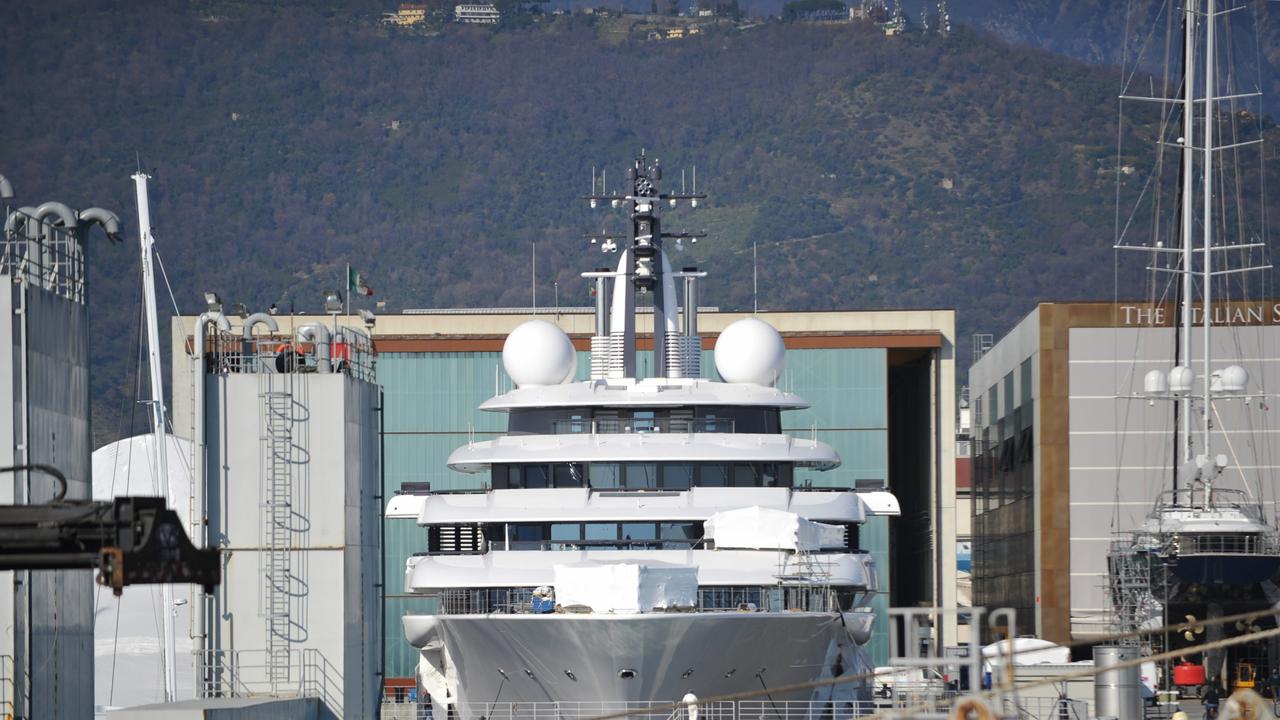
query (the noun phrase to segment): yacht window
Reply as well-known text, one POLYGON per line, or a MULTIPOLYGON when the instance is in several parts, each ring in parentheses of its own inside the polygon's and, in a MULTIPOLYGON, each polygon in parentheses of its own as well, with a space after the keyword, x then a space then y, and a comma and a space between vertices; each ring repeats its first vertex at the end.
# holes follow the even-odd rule
POLYGON ((590 542, 597 542, 606 541, 613 542, 618 540, 618 523, 585 523, 584 528, 584 539, 590 542))
POLYGON ((656 489, 658 485, 657 478, 657 465, 653 463, 628 463, 623 466, 625 471, 625 488, 630 489, 656 489))
POLYGON ((576 549, 576 544, 582 540, 582 529, 580 523, 553 523, 550 528, 550 538, 552 542, 552 549, 559 550, 565 550, 576 549))
POLYGON ((594 463, 590 465, 589 476, 590 484, 593 488, 602 489, 616 489, 621 487, 620 478, 620 469, 618 464, 612 463, 594 463))
POLYGON ((548 434, 553 432, 553 424, 556 420, 565 416, 565 408, 539 408, 537 409, 523 409, 511 411, 508 421, 508 434, 514 435, 529 434, 548 434))
POLYGON ((634 432, 652 432, 658 429, 657 422, 654 411, 650 410, 638 410, 632 413, 632 428, 634 432))
POLYGON ((592 429, 592 425, 590 415, 583 413, 575 413, 570 415, 564 420, 560 420, 553 426, 557 434, 579 434, 590 433, 592 429))
POLYGON ((558 488, 573 487, 581 487, 584 483, 584 478, 583 467, 581 463, 561 463, 554 466, 554 486, 558 488))
POLYGON ((766 463, 759 466, 760 472, 761 484, 765 487, 776 487, 781 485, 777 465, 773 463, 766 463))
POLYGON ((512 540, 519 541, 540 541, 546 539, 546 529, 544 525, 540 524, 535 524, 523 523, 521 524, 512 524, 510 528, 512 540))
POLYGON ((751 464, 743 463, 739 463, 734 465, 733 486, 738 487, 753 487, 758 485, 756 474, 756 468, 751 464))
POLYGON ((671 489, 682 490, 687 489, 692 486, 693 472, 693 465, 688 463, 673 463, 664 465, 662 469, 662 487, 666 489, 671 489))
POLYGON ((688 522, 670 522, 666 523, 659 523, 659 531, 663 549, 686 549, 694 542, 700 539, 703 531, 700 523, 688 522))
POLYGON ((699 478, 698 485, 704 487, 724 487, 728 485, 729 465, 717 463, 705 463, 700 465, 698 474, 699 478))
POLYGON ((651 541, 657 539, 657 529, 655 523, 622 523, 622 539, 632 541, 651 541))
POLYGON ((506 465, 491 465, 491 483, 490 487, 493 489, 506 489, 510 487, 508 478, 510 466, 506 465))
POLYGON ((544 465, 528 465, 523 467, 523 488, 545 488, 550 487, 548 475, 548 467, 544 465))

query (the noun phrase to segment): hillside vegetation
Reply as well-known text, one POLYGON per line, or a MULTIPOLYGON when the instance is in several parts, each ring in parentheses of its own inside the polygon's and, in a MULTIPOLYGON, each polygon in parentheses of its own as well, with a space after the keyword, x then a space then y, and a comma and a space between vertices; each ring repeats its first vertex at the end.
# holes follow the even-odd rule
MULTIPOLYGON (((514 29, 447 27, 435 37, 392 31, 370 20, 386 7, 296 4, 103 2, 0 7, 0 90, 6 100, 0 128, 0 170, 16 184, 23 205, 54 199, 115 209, 135 225, 131 181, 137 157, 154 176, 152 211, 161 255, 184 313, 202 309, 201 291, 217 289, 228 302, 316 311, 325 287, 340 286, 346 262, 359 268, 389 307, 529 305, 530 245, 537 242, 538 301, 586 305, 589 291, 578 273, 606 262, 582 240, 584 231, 622 227, 621 218, 592 213, 576 198, 589 190, 592 168, 608 167, 614 188, 626 161, 642 147, 664 159, 669 182, 693 164, 712 201, 669 225, 712 231, 711 239, 685 249, 689 264, 716 257, 703 300, 727 308, 751 307, 751 242, 758 243, 761 309, 952 307, 959 309, 961 338, 975 331, 1002 332, 1041 299, 1112 297, 1116 180, 1116 73, 960 28, 948 38, 888 37, 865 25, 769 24, 748 30, 718 29, 681 41, 603 40, 594 19, 570 15, 514 29)), ((92 248, 96 431, 101 440, 128 431, 137 322, 135 246, 92 248)), ((1121 202, 1138 193, 1143 178, 1122 176, 1121 202)))

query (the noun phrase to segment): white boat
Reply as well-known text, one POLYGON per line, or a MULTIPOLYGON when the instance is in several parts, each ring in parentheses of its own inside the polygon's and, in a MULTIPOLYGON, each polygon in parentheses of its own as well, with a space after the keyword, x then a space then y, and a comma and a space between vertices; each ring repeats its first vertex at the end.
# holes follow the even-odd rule
POLYGON ((429 693, 436 717, 501 717, 499 709, 554 703, 606 708, 761 691, 761 714, 786 701, 804 701, 805 712, 850 715, 856 701, 871 699, 868 682, 774 690, 872 670, 863 647, 875 623, 870 600, 879 587, 875 561, 858 547, 858 526, 874 515, 898 515, 898 501, 881 487, 861 492, 805 489, 793 483, 796 468, 835 469, 841 460, 828 444, 781 433, 781 412, 808 406, 803 399, 774 386, 784 366, 784 345, 776 330, 753 317, 737 321, 718 336, 714 355, 720 381, 702 377, 696 309, 698 270, 673 271, 662 242, 695 240, 699 235, 661 232, 660 203, 697 203, 699 193, 661 193, 659 164, 641 156, 628 171, 623 194, 591 193, 588 201, 624 210, 631 230, 620 237, 591 239, 619 257, 615 271, 589 272, 597 288, 596 330, 591 342, 590 379, 576 381, 576 353, 568 336, 549 321, 530 320, 513 331, 504 344, 503 363, 516 388, 482 403, 480 410, 508 414, 506 435, 457 448, 447 461, 452 470, 489 476, 482 491, 400 493, 389 502, 385 515, 415 521, 424 528, 425 548, 406 561, 405 591, 436 600, 436 612, 403 617, 406 639, 421 652, 418 682, 429 693), (637 377, 636 297, 652 298, 656 335, 652 377, 637 377), (683 315, 677 304, 677 279, 683 286, 683 315))

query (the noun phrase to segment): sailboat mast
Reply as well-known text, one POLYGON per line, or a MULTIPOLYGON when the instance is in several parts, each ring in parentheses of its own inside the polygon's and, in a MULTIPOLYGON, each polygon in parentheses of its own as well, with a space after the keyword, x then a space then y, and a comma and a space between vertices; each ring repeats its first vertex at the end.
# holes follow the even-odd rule
MULTIPOLYGON (((151 411, 155 467, 161 482, 163 496, 167 499, 174 497, 167 465, 167 443, 157 311, 153 264, 153 238, 151 234, 146 174, 139 172, 132 176, 135 182, 139 220, 139 235, 141 250, 141 270, 148 346, 147 350, 151 391, 151 411)), ((173 613, 174 604, 172 584, 162 584, 162 617, 164 638, 161 648, 165 679, 165 698, 168 703, 176 700, 176 642, 173 613)))
MULTIPOLYGON (((1194 5, 1188 1, 1185 10, 1184 31, 1183 154, 1182 205, 1181 232, 1183 257, 1181 325, 1181 364, 1190 367, 1191 359, 1193 314, 1192 305, 1194 244, 1192 239, 1194 187, 1193 177, 1194 157, 1194 146, 1195 31, 1196 21, 1194 5)), ((1184 466, 1192 460, 1191 427, 1191 400, 1189 396, 1180 400, 1181 420, 1180 432, 1184 466)), ((1176 492, 1178 475, 1175 468, 1174 480, 1176 492)))
MULTIPOLYGON (((1210 447, 1210 432, 1213 415, 1210 358, 1210 332, 1213 325, 1213 111, 1213 27, 1216 19, 1215 0, 1206 0, 1206 11, 1204 15, 1204 167, 1203 171, 1204 255, 1204 298, 1202 310, 1204 317, 1204 457, 1211 460, 1210 447)), ((1208 507, 1213 474, 1206 470, 1204 474, 1204 502, 1208 507)))
POLYGON ((1205 45, 1206 49, 1204 110, 1203 185, 1203 306, 1203 370, 1204 376, 1203 419, 1203 450, 1206 460, 1203 477, 1205 485, 1203 501, 1207 510, 1210 502, 1212 474, 1208 469, 1211 458, 1210 438, 1212 411, 1211 400, 1210 338, 1213 319, 1212 308, 1212 191, 1214 139, 1213 126, 1215 107, 1215 27, 1216 13, 1215 0, 1206 0, 1207 5, 1205 17, 1206 35, 1205 45))

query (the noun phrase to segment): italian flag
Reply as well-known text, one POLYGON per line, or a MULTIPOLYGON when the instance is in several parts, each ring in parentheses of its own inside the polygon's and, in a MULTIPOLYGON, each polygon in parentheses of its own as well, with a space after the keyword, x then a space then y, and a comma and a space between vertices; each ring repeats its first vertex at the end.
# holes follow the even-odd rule
POLYGON ((350 292, 366 296, 373 296, 373 289, 365 284, 364 280, 359 272, 352 268, 348 267, 348 282, 350 292))

